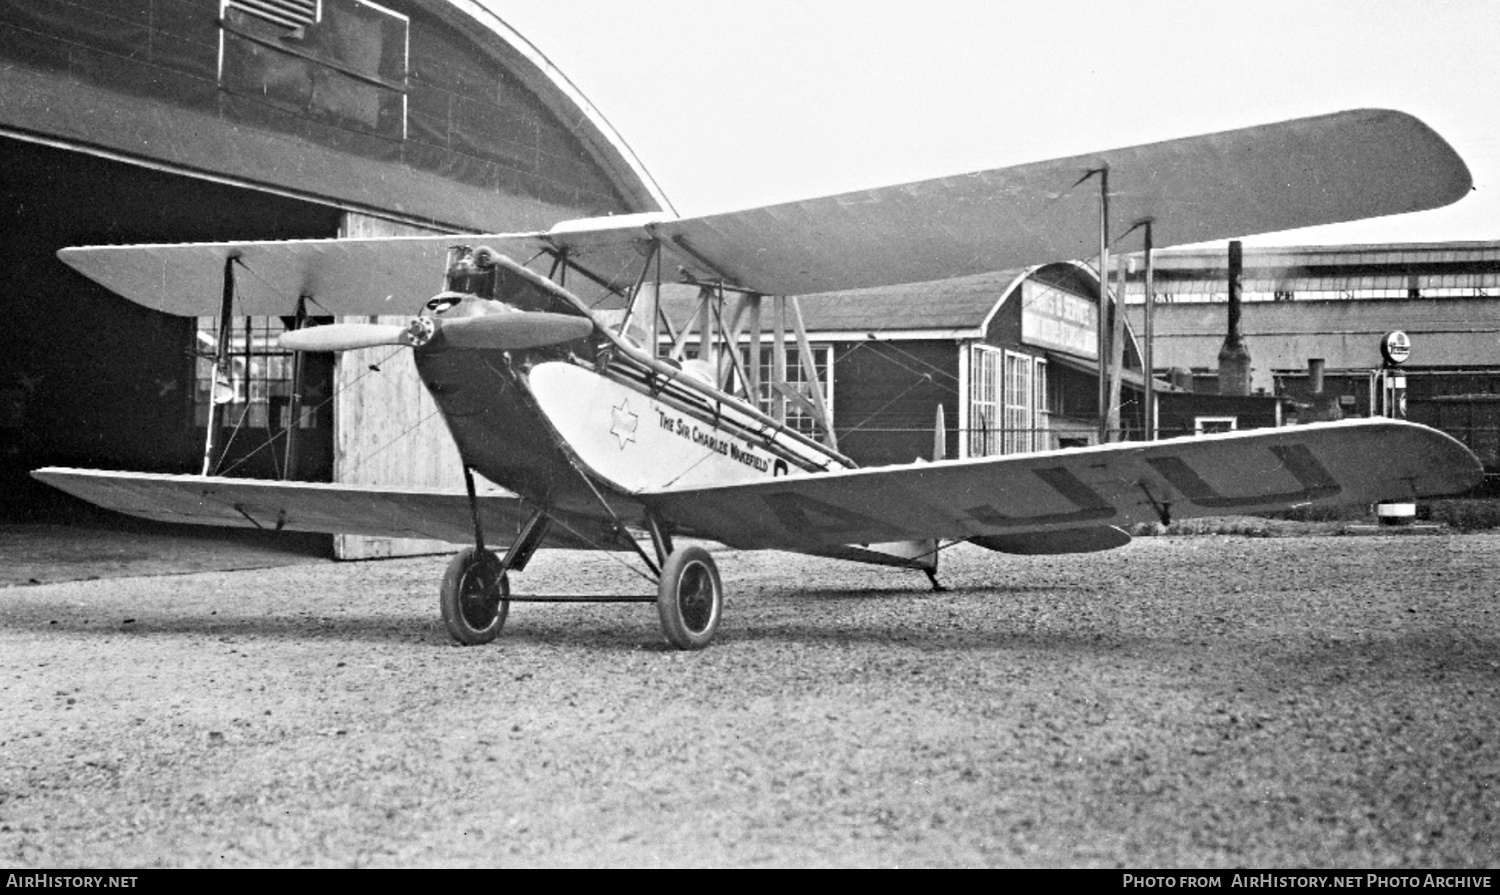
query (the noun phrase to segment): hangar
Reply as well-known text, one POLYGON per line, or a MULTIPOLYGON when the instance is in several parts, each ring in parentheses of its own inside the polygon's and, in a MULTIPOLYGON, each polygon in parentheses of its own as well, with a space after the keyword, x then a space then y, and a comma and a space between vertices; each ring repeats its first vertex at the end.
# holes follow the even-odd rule
MULTIPOLYGON (((387 474, 393 437, 426 446, 448 438, 394 358, 315 359, 300 371, 273 344, 288 319, 231 318, 232 376, 212 383, 202 347, 216 340, 212 318, 195 322, 158 314, 111 295, 57 262, 55 250, 69 245, 305 238, 541 229, 568 218, 669 209, 669 205, 620 137, 542 54, 490 12, 467 0, 57 0, 47 3, 0 3, 0 158, 7 168, 0 204, 8 223, 0 265, 17 337, 0 357, 0 488, 5 518, 25 518, 54 495, 25 476, 28 469, 53 464, 195 473, 212 442, 214 468, 258 475, 369 482, 387 474)), ((432 465, 414 474, 447 481, 457 474, 456 451, 409 452, 432 465)), ((255 288, 255 270, 239 271, 240 288, 255 288)), ((309 296, 306 314, 317 316, 316 296, 309 296)))

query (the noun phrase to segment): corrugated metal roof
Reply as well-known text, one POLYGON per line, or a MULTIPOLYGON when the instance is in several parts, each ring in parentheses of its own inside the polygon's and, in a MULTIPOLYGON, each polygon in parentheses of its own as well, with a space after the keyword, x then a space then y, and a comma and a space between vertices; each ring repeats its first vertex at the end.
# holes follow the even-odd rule
POLYGON ((800 299, 806 325, 809 331, 879 331, 973 329, 981 328, 1007 292, 1026 271, 1019 269, 943 281, 808 295, 800 299))
MULTIPOLYGON (((1359 293, 1446 290, 1500 290, 1500 241, 1293 247, 1244 247, 1242 285, 1248 296, 1257 293, 1354 293, 1348 297, 1360 297, 1359 293)), ((1166 250, 1155 253, 1155 291, 1160 295, 1198 296, 1221 295, 1227 291, 1227 248, 1166 250)), ((1144 290, 1144 259, 1139 253, 1133 255, 1134 269, 1127 281, 1127 296, 1139 300, 1144 290)))
MULTIPOLYGON (((871 332, 876 333, 973 331, 981 329, 1008 289, 1027 271, 1020 269, 933 282, 825 293, 800 297, 805 327, 811 333, 871 332)), ((663 285, 663 306, 674 323, 685 322, 695 306, 697 287, 663 285)))

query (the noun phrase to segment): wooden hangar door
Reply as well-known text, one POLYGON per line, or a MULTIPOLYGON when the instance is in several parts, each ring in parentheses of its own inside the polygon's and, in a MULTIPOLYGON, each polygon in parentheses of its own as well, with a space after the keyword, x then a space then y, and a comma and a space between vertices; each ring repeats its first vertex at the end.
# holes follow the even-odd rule
MULTIPOLYGON (((463 488, 463 473, 458 451, 431 394, 422 385, 411 350, 387 346, 343 352, 336 359, 333 378, 334 412, 333 480, 340 483, 408 487, 463 488)), ((334 555, 340 559, 362 559, 453 552, 454 546, 444 542, 341 534, 334 537, 334 555)), ((345 216, 341 235, 348 237, 411 236, 439 232, 350 212, 345 216)), ((405 324, 428 296, 411 296, 404 307, 410 314, 376 318, 380 322, 405 324)), ((444 270, 432 271, 432 294, 442 291, 444 270)), ((499 489, 478 476, 475 483, 481 491, 499 489)))

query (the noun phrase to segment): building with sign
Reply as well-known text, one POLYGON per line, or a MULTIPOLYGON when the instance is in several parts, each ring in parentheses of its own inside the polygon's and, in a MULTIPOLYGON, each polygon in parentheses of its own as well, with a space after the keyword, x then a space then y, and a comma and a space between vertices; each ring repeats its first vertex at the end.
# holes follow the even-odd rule
MULTIPOLYGON (((934 458, 937 425, 943 426, 944 455, 950 458, 1026 452, 1098 443, 1099 435, 1097 338, 1099 281, 1093 269, 1080 263, 1064 262, 1026 269, 926 283, 802 296, 799 303, 840 451, 865 466, 934 458)), ((1143 381, 1136 337, 1127 325, 1123 346, 1122 425, 1124 438, 1140 438, 1143 381)), ((692 309, 692 289, 674 295, 664 290, 663 305, 671 319, 685 322, 692 309)), ((794 349, 789 349, 788 370, 799 366, 794 349)))

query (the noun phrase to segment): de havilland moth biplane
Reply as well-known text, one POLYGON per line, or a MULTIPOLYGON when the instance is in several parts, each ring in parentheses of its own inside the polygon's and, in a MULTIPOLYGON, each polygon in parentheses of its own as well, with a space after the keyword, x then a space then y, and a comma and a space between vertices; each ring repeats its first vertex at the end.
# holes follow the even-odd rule
POLYGON ((519 234, 76 248, 61 251, 63 261, 129 300, 176 315, 289 315, 304 298, 336 317, 412 315, 407 323, 342 322, 293 330, 281 337, 288 350, 326 352, 382 345, 409 346, 458 448, 467 486, 439 492, 351 485, 48 468, 34 477, 108 508, 161 520, 472 542, 452 560, 441 586, 441 612, 450 635, 465 645, 492 641, 506 620, 512 578, 544 544, 634 552, 659 582, 655 599, 666 640, 682 650, 707 646, 721 621, 724 587, 703 540, 741 549, 773 549, 925 570, 934 578, 939 550, 964 541, 1006 554, 1060 554, 1122 547, 1133 524, 1187 517, 1414 498, 1465 491, 1482 476, 1475 455, 1443 433, 1394 419, 1359 420, 1031 453, 857 469, 827 438, 809 437, 758 407, 757 396, 774 387, 812 412, 823 412, 818 389, 794 390, 784 369, 760 370, 762 339, 784 366, 787 341, 805 340, 795 295, 936 280, 1105 254, 1107 232, 1149 223, 1156 245, 1182 244, 1436 208, 1471 190, 1470 172, 1449 145, 1420 121, 1392 110, 1357 110, 1245 129, 691 219, 645 214, 562 222, 548 231, 519 234), (672 327, 659 305, 662 282, 699 286, 696 339, 672 327), (271 288, 235 295, 237 267, 271 288), (477 493, 475 473, 512 491, 510 496, 477 493), (504 531, 510 543, 498 554, 486 546, 504 531))

